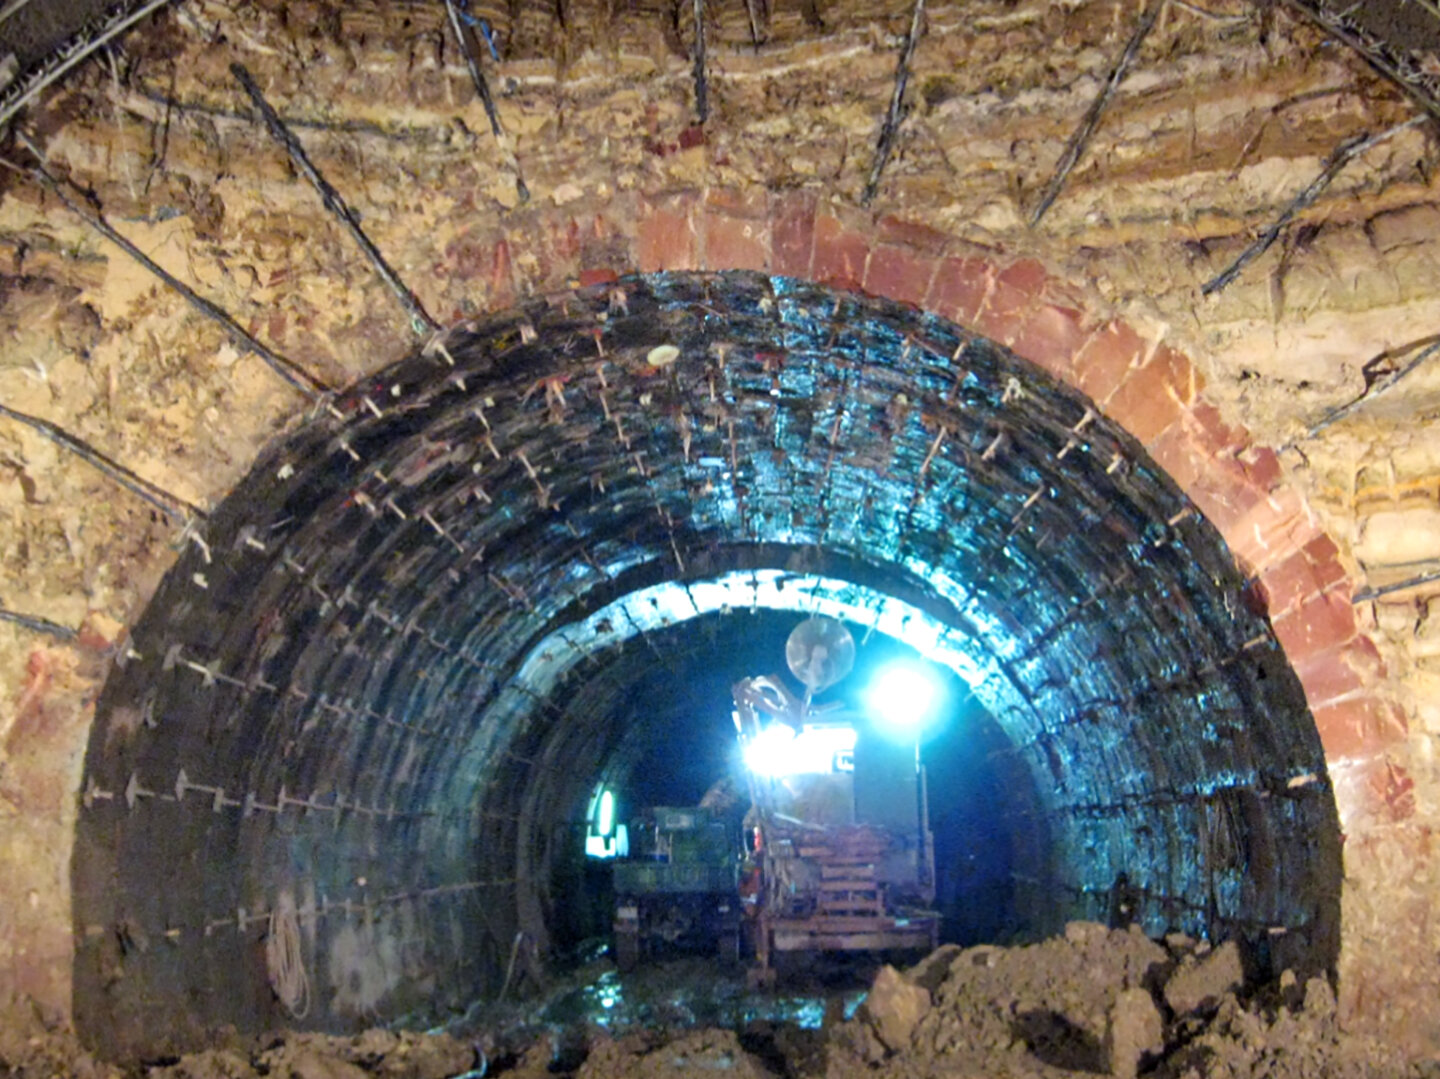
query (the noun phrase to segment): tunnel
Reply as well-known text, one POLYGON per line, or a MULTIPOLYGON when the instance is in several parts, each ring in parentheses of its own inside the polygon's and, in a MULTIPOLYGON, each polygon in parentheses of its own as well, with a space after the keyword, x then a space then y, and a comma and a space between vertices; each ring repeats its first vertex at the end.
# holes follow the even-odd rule
POLYGON ((983 889, 941 888, 948 935, 975 939, 1036 940, 1074 919, 1111 920, 1119 888, 1143 931, 1239 941, 1256 972, 1333 971, 1339 949, 1340 831, 1323 749, 1300 683, 1224 538, 1137 442, 1081 393, 997 343, 919 308, 800 278, 739 271, 633 274, 460 323, 312 409, 271 444, 208 519, 187 529, 176 561, 121 645, 98 702, 85 760, 72 871, 76 1021, 86 1041, 114 1057, 153 1059, 212 1041, 217 1031, 295 1025, 337 1030, 455 1010, 501 991, 514 940, 550 962, 583 932, 587 902, 582 845, 586 806, 601 781, 641 799, 694 801, 733 743, 725 686, 780 656, 790 627, 814 613, 844 620, 866 648, 912 652, 946 671, 958 726, 930 763, 940 875, 979 858, 983 889), (297 942, 285 972, 266 949, 279 927, 297 942), (278 978, 305 978, 306 995, 276 991, 278 978))

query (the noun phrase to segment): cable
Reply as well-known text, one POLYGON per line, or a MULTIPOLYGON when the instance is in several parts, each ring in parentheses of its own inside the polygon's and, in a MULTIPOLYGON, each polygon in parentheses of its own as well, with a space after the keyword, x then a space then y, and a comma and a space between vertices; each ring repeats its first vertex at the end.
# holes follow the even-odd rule
POLYGON ((46 62, 47 67, 36 71, 28 84, 17 82, 0 102, 0 127, 7 123, 45 88, 106 43, 147 16, 172 2, 172 0, 153 0, 134 11, 122 10, 112 23, 87 31, 54 51, 46 62), (97 35, 93 37, 85 36, 92 32, 97 35))
POLYGON ((32 0, 10 0, 10 2, 0 9, 0 25, 7 21, 20 10, 29 4, 32 0))
POLYGON ((269 982, 281 1003, 294 1019, 303 1019, 310 1009, 310 984, 304 964, 297 911, 293 897, 287 892, 282 892, 270 914, 266 943, 266 959, 269 982))
POLYGON ((525 940, 525 934, 523 930, 515 934, 504 982, 497 1000, 503 1002, 512 982, 521 947, 525 940))

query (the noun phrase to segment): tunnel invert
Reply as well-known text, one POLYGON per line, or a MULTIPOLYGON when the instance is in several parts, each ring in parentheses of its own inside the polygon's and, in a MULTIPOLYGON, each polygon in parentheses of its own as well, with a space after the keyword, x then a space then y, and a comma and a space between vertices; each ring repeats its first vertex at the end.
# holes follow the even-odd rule
POLYGON ((334 1029, 441 1011, 497 991, 518 931, 544 949, 558 873, 591 790, 628 735, 620 696, 643 646, 677 667, 716 662, 692 627, 755 609, 825 610, 899 638, 954 669, 996 721, 1035 795, 995 807, 1035 844, 1016 859, 1013 922, 1034 937, 1077 917, 1105 918, 1122 888, 1142 928, 1242 939, 1253 962, 1330 970, 1337 950, 1340 836, 1322 749, 1300 685, 1218 533, 1132 439, 1082 395, 996 344, 913 308, 792 279, 740 272, 629 277, 458 326, 320 408, 276 442, 188 542, 124 646, 101 696, 86 761, 73 870, 76 1019, 89 1041, 117 1055, 153 1057, 205 1042, 225 1025, 248 1030, 290 1023, 334 1029), (266 943, 288 924, 299 948, 281 986, 266 943))

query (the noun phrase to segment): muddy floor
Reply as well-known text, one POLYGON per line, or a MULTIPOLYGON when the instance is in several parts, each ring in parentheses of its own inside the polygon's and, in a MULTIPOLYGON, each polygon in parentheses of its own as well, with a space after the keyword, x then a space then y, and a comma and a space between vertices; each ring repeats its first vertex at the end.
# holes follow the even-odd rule
MULTIPOLYGON (((533 999, 485 1006, 425 1034, 374 1029, 353 1037, 285 1033, 251 1038, 128 1074, 153 1079, 464 1079, 572 1076, 576 1079, 683 1079, 720 1075, 746 1079, 813 1079, 960 1077, 1154 1076, 1163 1079, 1307 1079, 1315 1077, 1440 1077, 1440 1062, 1406 1060, 1383 1044, 1339 1031, 1332 988, 1324 979, 1299 980, 1288 973, 1269 986, 1245 986, 1238 951, 1175 937, 1157 943, 1138 933, 1073 922, 1063 936, 1029 947, 943 947, 913 966, 833 964, 792 969, 769 991, 749 989, 743 971, 692 958, 653 965, 622 975, 601 957, 533 999)), ((118 1079, 128 1073, 87 1057, 67 1031, 32 1008, 17 1007, 0 1029, 0 1077, 118 1079)))

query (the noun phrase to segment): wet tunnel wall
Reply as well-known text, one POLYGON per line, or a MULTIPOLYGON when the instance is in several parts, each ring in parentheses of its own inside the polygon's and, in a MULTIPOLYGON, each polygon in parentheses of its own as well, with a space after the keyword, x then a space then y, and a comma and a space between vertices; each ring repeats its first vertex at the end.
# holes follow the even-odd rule
POLYGON ((1047 839, 1014 882, 1016 918, 1037 935, 1076 917, 1105 917, 1122 879, 1144 928, 1243 938, 1263 960, 1330 969, 1338 946, 1339 832, 1322 749, 1302 688, 1219 534, 1137 443, 1079 393, 999 345, 910 307, 789 278, 739 271, 626 277, 458 327, 350 389, 270 448, 186 546, 125 643, 99 702, 87 757, 74 862, 76 1018, 89 1039, 120 1055, 152 1055, 199 1042, 225 1023, 250 1029, 291 1021, 336 1028, 453 1005, 496 990, 516 931, 544 942, 555 852, 626 733, 625 713, 603 703, 627 683, 639 644, 678 667, 713 662, 690 623, 761 608, 826 611, 879 627, 957 671, 992 715, 1033 782, 1034 802, 1006 807, 1047 839), (300 950, 279 968, 266 943, 290 929, 300 950))

